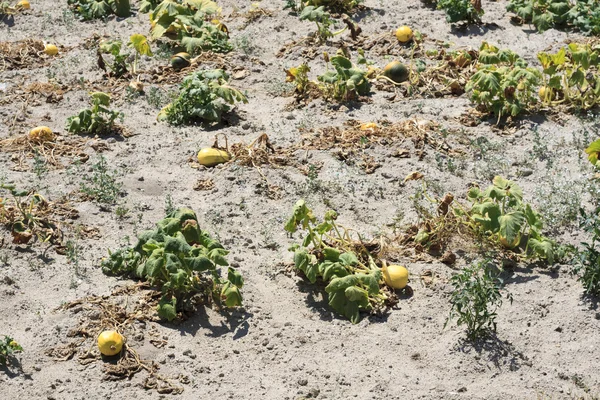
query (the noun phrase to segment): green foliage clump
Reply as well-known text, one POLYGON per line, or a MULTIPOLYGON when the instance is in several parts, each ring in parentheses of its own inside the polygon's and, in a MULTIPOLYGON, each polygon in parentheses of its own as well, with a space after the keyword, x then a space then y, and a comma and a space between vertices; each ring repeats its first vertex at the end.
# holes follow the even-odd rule
MULTIPOLYGON (((502 305, 501 289, 504 282, 487 266, 485 261, 465 268, 451 278, 450 282, 454 289, 450 297, 451 309, 446 325, 455 318, 458 326, 466 325, 468 339, 473 340, 490 335, 496 331, 497 326, 496 321, 498 308, 502 305)), ((508 298, 512 304, 512 297, 509 293, 508 298)))
POLYGON ((477 7, 475 6, 473 1, 469 0, 437 0, 437 8, 445 11, 447 21, 451 23, 461 22, 463 21, 469 23, 476 23, 481 22, 481 16, 485 13, 481 6, 477 7))
POLYGON ((472 203, 470 210, 464 211, 459 209, 454 211, 466 219, 466 223, 476 231, 499 243, 504 247, 515 251, 524 245, 524 255, 546 260, 551 265, 555 259, 555 243, 542 235, 543 224, 540 216, 529 204, 524 202, 522 190, 516 183, 496 175, 493 180, 493 184, 483 191, 477 187, 470 188, 467 196, 472 203))
POLYGON ((511 0, 506 9, 515 13, 518 18, 523 22, 533 24, 539 32, 554 28, 569 29, 576 29, 586 34, 596 35, 600 34, 600 2, 596 0, 511 0))
POLYGON ((81 18, 82 20, 103 19, 113 14, 119 17, 125 18, 130 16, 131 13, 130 0, 68 0, 68 3, 81 18))
POLYGON ((101 92, 95 92, 90 94, 91 103, 91 107, 80 111, 78 115, 67 118, 67 131, 71 133, 80 134, 84 133, 98 135, 109 134, 114 129, 116 119, 124 116, 121 112, 113 111, 109 109, 111 99, 108 94, 101 92))
POLYGON ((134 74, 138 71, 137 70, 139 59, 142 55, 151 56, 153 55, 147 39, 144 35, 138 34, 132 34, 127 45, 136 51, 130 66, 128 68, 127 60, 132 58, 130 53, 121 53, 123 43, 119 40, 109 40, 100 43, 98 50, 99 61, 103 65, 105 65, 105 61, 102 55, 104 54, 108 54, 112 56, 112 63, 108 65, 112 73, 112 75, 118 78, 123 76, 130 71, 134 74))
MULTIPOLYGON (((233 48, 229 41, 228 31, 224 24, 218 21, 217 17, 220 12, 218 5, 213 0, 185 0, 177 2, 173 0, 164 0, 152 8, 149 15, 152 27, 150 36, 155 40, 164 36, 175 40, 192 55, 201 51, 230 52, 233 48)), ((145 3, 144 9, 148 9, 152 4, 145 3)))
POLYGON ((286 3, 283 9, 290 9, 297 12, 302 11, 305 7, 310 6, 317 7, 322 6, 329 11, 338 13, 345 12, 349 12, 353 10, 365 1, 363 0, 284 0, 286 3))
POLYGON ((502 116, 510 115, 514 117, 530 108, 533 104, 537 103, 536 92, 542 77, 541 73, 537 68, 528 67, 526 62, 515 53, 509 50, 501 50, 485 42, 481 45, 478 68, 477 72, 470 78, 466 86, 466 91, 471 93, 471 100, 477 104, 483 111, 490 112, 496 115, 499 121, 502 116))
POLYGON ((133 247, 124 248, 110 253, 108 258, 103 259, 101 266, 104 273, 111 275, 129 276, 144 280, 162 290, 162 296, 157 307, 157 311, 160 317, 169 321, 175 319, 179 313, 191 308, 199 296, 213 301, 218 305, 228 307, 240 306, 242 301, 240 291, 244 282, 242 276, 232 267, 228 267, 227 278, 222 278, 218 266, 229 266, 225 257, 228 253, 219 242, 211 238, 208 232, 200 229, 196 215, 191 209, 182 208, 173 211, 164 219, 157 223, 156 229, 144 232, 139 235, 137 244, 133 247))
POLYGON ((177 98, 170 104, 163 109, 159 115, 159 120, 165 120, 173 125, 190 124, 195 122, 208 123, 216 123, 220 122, 224 113, 231 111, 232 105, 238 102, 248 103, 247 98, 244 94, 228 85, 229 75, 221 69, 198 71, 184 78, 177 98))
POLYGON ((325 291, 328 296, 328 304, 338 313, 346 317, 353 323, 357 323, 361 320, 360 311, 372 311, 384 308, 387 297, 380 289, 382 278, 381 270, 376 265, 371 255, 365 248, 357 249, 354 245, 347 230, 335 222, 337 215, 334 211, 327 211, 322 222, 318 222, 312 211, 306 204, 304 200, 299 200, 294 207, 293 214, 286 224, 284 229, 290 233, 295 233, 299 228, 307 232, 300 244, 295 244, 289 248, 294 252, 294 263, 297 270, 302 272, 311 283, 315 283, 318 279, 326 284, 325 291))
POLYGON ((0 365, 6 366, 10 361, 10 359, 14 353, 23 351, 23 348, 15 341, 10 337, 5 335, 3 339, 0 342, 0 365))
POLYGON ((593 47, 589 44, 570 43, 554 54, 542 52, 538 54, 538 58, 543 68, 545 87, 549 89, 542 100, 548 104, 563 104, 576 107, 583 110, 588 110, 600 104, 600 75, 598 69, 600 62, 600 46, 593 47))
MULTIPOLYGON (((325 98, 332 98, 339 101, 344 101, 355 100, 360 96, 367 95, 370 90, 370 83, 367 77, 368 71, 355 66, 348 58, 341 54, 329 58, 334 70, 329 70, 324 74, 317 77, 320 83, 319 87, 325 98)), ((359 52, 360 56, 358 62, 360 64, 368 64, 361 50, 359 52)))

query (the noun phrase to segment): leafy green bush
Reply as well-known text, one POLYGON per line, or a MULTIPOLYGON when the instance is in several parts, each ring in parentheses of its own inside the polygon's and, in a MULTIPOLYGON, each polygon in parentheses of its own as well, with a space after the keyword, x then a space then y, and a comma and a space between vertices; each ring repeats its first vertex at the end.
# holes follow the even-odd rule
POLYGON ((117 118, 123 118, 122 112, 113 111, 109 109, 111 99, 108 94, 101 92, 95 92, 90 95, 92 106, 88 109, 81 110, 78 115, 67 118, 67 132, 78 134, 84 133, 101 135, 111 133, 115 126, 115 122, 117 118))
POLYGON ((10 337, 5 335, 3 339, 4 340, 0 340, 0 365, 6 366, 10 359, 14 353, 23 351, 22 347, 15 341, 10 337))
POLYGON ((151 38, 156 39, 164 36, 174 39, 191 54, 203 51, 228 52, 232 50, 232 46, 229 42, 227 28, 217 20, 220 9, 214 1, 208 0, 185 0, 178 2, 171 0, 163 0, 152 9, 149 15, 151 23, 151 38))
POLYGON ((153 55, 149 44, 146 37, 140 34, 132 34, 127 45, 135 50, 135 54, 133 56, 129 53, 121 53, 123 43, 119 40, 108 40, 100 43, 98 53, 100 65, 106 65, 105 60, 101 54, 110 54, 112 57, 112 63, 108 64, 113 76, 118 78, 121 77, 130 71, 134 74, 137 73, 137 70, 139 59, 142 55, 151 56, 153 55), (133 58, 133 59, 128 69, 127 60, 133 58))
POLYGON ((475 6, 474 2, 470 0, 437 0, 437 8, 446 11, 446 18, 448 22, 453 23, 464 21, 468 23, 477 23, 481 21, 480 17, 484 14, 484 10, 480 6, 475 6))
POLYGON ((538 54, 538 58, 543 67, 544 77, 544 87, 549 89, 542 100, 548 104, 563 104, 585 110, 590 109, 600 104, 600 76, 597 71, 600 64, 600 46, 593 47, 589 44, 570 43, 555 54, 542 52, 538 54))
MULTIPOLYGON (((496 325, 497 310, 502 304, 502 297, 500 290, 503 284, 502 280, 486 266, 486 261, 466 268, 451 278, 450 282, 454 289, 450 297, 451 309, 446 325, 455 318, 458 326, 466 325, 468 340, 474 340, 486 336, 496 331, 496 325)), ((509 293, 508 298, 512 304, 512 297, 509 293)))
POLYGON ((247 98, 244 94, 228 85, 229 75, 222 70, 197 71, 185 77, 182 83, 178 97, 170 104, 163 109, 159 115, 158 119, 167 121, 173 125, 189 124, 194 122, 211 123, 216 123, 220 122, 223 114, 230 111, 235 102, 248 103, 247 98))
POLYGON ((371 311, 384 307, 387 297, 380 290, 380 284, 383 275, 366 248, 356 249, 347 230, 336 224, 337 214, 333 211, 326 212, 322 222, 318 222, 313 213, 303 200, 299 200, 294 207, 293 214, 284 227, 287 232, 293 233, 300 229, 304 229, 307 233, 300 244, 295 244, 289 248, 294 252, 294 263, 297 270, 302 272, 311 283, 316 283, 318 278, 326 284, 325 290, 328 296, 328 304, 338 313, 346 317, 353 323, 360 322, 360 311, 371 311))
POLYGON ((110 253, 108 258, 103 259, 101 266, 104 274, 130 276, 145 280, 163 292, 157 308, 160 317, 170 321, 176 318, 178 313, 190 309, 198 295, 205 296, 213 300, 216 304, 227 307, 235 307, 241 305, 242 299, 240 291, 243 285, 243 278, 234 268, 229 267, 226 280, 221 277, 218 266, 228 266, 225 256, 229 253, 205 231, 200 229, 196 215, 191 209, 182 208, 172 212, 164 219, 158 222, 156 229, 144 232, 139 237, 135 247, 124 248, 110 253))
MULTIPOLYGON (((329 59, 334 70, 329 70, 324 74, 317 77, 318 81, 321 82, 320 89, 325 98, 332 98, 339 101, 347 101, 357 99, 359 95, 367 95, 370 90, 370 83, 367 77, 367 71, 359 68, 352 64, 351 60, 339 54, 329 59)), ((358 62, 360 64, 368 64, 362 53, 358 62)))
POLYGON ((478 71, 470 78, 466 86, 466 91, 471 93, 471 100, 477 104, 484 111, 494 113, 499 119, 504 115, 516 116, 528 109, 537 102, 536 91, 542 76, 541 72, 536 68, 528 67, 526 62, 513 52, 509 50, 501 50, 484 42, 481 47, 478 67, 478 71))
POLYGON ((510 0, 507 10, 515 13, 520 20, 534 25, 538 31, 542 32, 552 28, 574 28, 584 33, 596 35, 600 34, 600 2, 596 0, 510 0))
POLYGON ((125 18, 131 15, 130 0, 68 0, 68 3, 74 10, 84 20, 100 19, 105 18, 112 14, 125 18))
POLYGON ((317 7, 322 6, 329 11, 338 13, 343 12, 349 12, 353 10, 365 1, 363 0, 284 0, 286 4, 283 9, 290 9, 297 12, 303 10, 306 6, 310 6, 317 7))
POLYGON ((522 190, 515 182, 496 176, 493 180, 493 184, 483 191, 476 187, 471 188, 468 193, 468 197, 472 204, 470 210, 466 211, 459 208, 454 210, 458 215, 464 217, 467 224, 473 229, 499 243, 504 247, 515 251, 525 245, 524 254, 546 260, 551 264, 555 261, 555 243, 542 235, 543 224, 540 216, 529 204, 524 202, 522 190))

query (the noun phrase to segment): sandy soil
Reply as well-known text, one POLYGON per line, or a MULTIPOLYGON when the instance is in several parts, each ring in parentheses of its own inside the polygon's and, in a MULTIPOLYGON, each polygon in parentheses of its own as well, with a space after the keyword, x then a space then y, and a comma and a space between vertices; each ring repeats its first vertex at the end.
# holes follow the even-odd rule
MULTIPOLYGON (((11 244, 9 231, 1 227, 0 268, 0 333, 15 337, 26 351, 18 355, 19 364, 0 371, 0 397, 31 399, 99 399, 164 398, 170 396, 141 388, 146 373, 137 373, 131 380, 103 381, 102 361, 82 365, 76 357, 62 363, 46 355, 45 349, 70 342, 67 333, 87 314, 56 310, 61 304, 92 295, 108 295, 115 287, 132 283, 103 275, 98 266, 102 257, 163 217, 166 203, 194 208, 203 227, 214 233, 232 253, 227 258, 245 275, 244 308, 226 315, 207 309, 180 323, 147 322, 138 328, 143 334, 132 341, 142 358, 157 362, 161 373, 185 389, 179 398, 300 399, 558 399, 589 398, 600 393, 600 314, 581 298, 583 290, 567 265, 549 267, 521 264, 513 269, 505 284, 515 300, 499 309, 497 337, 479 345, 465 344, 463 329, 444 325, 450 308, 448 278, 459 268, 470 263, 475 255, 458 251, 458 261, 452 268, 433 258, 396 260, 410 268, 413 296, 406 296, 384 317, 365 317, 357 326, 331 313, 321 292, 287 270, 292 258, 287 248, 294 241, 282 229, 296 199, 304 198, 319 214, 333 206, 343 223, 366 235, 391 234, 395 218, 403 227, 418 219, 411 199, 424 181, 403 182, 405 175, 419 170, 438 196, 449 191, 462 198, 471 182, 487 185, 496 173, 515 180, 524 188, 525 197, 549 218, 552 238, 576 245, 583 236, 572 213, 589 198, 588 181, 591 171, 581 149, 598 135, 598 122, 573 116, 528 118, 501 132, 488 122, 468 128, 456 120, 472 106, 468 97, 405 98, 374 89, 369 102, 338 106, 317 99, 305 107, 295 107, 284 85, 284 69, 309 61, 312 79, 326 68, 320 52, 334 54, 343 35, 318 49, 313 60, 301 45, 277 57, 280 48, 311 33, 314 27, 283 10, 283 1, 263 0, 259 6, 272 12, 246 25, 244 14, 251 2, 219 1, 237 50, 225 56, 225 65, 247 71, 231 84, 248 93, 249 103, 237 107, 238 122, 208 130, 198 127, 173 127, 154 121, 159 107, 148 100, 153 86, 166 93, 171 85, 146 84, 146 96, 127 96, 123 84, 113 90, 116 108, 124 113, 123 124, 132 136, 89 140, 81 150, 90 157, 86 164, 72 163, 77 157, 63 157, 63 168, 51 167, 38 178, 31 159, 0 150, 0 176, 23 187, 35 189, 52 202, 69 195, 79 216, 64 232, 77 249, 76 261, 38 244, 27 246, 11 244), (226 134, 231 142, 249 143, 264 131, 277 148, 298 143, 303 130, 342 125, 346 120, 399 122, 409 118, 437 121, 449 133, 447 142, 465 153, 455 159, 427 145, 420 160, 411 140, 366 148, 363 152, 383 166, 367 175, 357 162, 342 162, 329 151, 300 152, 294 157, 306 165, 322 165, 316 178, 309 178, 295 166, 261 168, 269 183, 279 187, 279 199, 267 196, 263 179, 255 168, 232 165, 201 170, 190 167, 188 160, 199 148, 211 145, 217 132, 226 134), (124 182, 119 205, 130 210, 124 220, 92 201, 73 195, 100 155, 91 145, 100 141, 108 147, 102 154, 124 182), (197 180, 214 179, 213 190, 194 191, 197 180), (428 269, 437 278, 427 286, 418 277, 428 269), (410 158, 391 157, 398 147, 409 147, 410 158), (77 226, 98 228, 97 235, 77 234, 77 226), (153 336, 167 341, 163 348, 150 344, 153 336), (471 141, 491 143, 484 151, 471 141)), ((60 56, 0 73, 0 140, 24 134, 36 125, 47 125, 65 136, 65 120, 87 105, 87 93, 107 85, 96 63, 95 49, 83 45, 93 34, 126 40, 133 33, 147 34, 149 26, 145 13, 125 19, 81 23, 68 11, 66 1, 32 0, 32 11, 15 16, 13 25, 0 24, 0 41, 39 39, 62 45, 60 56), (56 104, 18 89, 31 83, 52 81, 70 88, 56 104)), ((484 21, 498 26, 453 30, 441 11, 432 10, 416 0, 386 2, 367 0, 359 21, 364 36, 380 35, 405 24, 454 48, 477 48, 483 40, 515 51, 535 65, 536 52, 557 48, 577 35, 552 30, 539 34, 511 24, 505 1, 484 2, 484 21)), ((396 45, 387 57, 379 51, 367 52, 367 57, 381 67, 392 57, 406 60, 407 54, 396 45)), ((165 56, 142 60, 142 70, 167 63, 165 56)))

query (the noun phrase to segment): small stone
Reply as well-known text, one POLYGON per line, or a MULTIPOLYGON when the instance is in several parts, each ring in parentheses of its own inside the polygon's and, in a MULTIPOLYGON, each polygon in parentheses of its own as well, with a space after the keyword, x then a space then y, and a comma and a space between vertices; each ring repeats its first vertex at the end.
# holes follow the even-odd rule
POLYGON ((298 384, 301 386, 306 386, 308 384, 308 380, 303 378, 298 380, 298 384))
POLYGON ((521 176, 525 177, 528 176, 532 175, 535 172, 531 169, 526 168, 521 170, 521 176))
POLYGON ((110 139, 109 137, 106 141, 107 143, 112 144, 116 143, 116 139, 112 137, 110 139))
POLYGON ((242 129, 246 130, 250 129, 251 126, 250 123, 246 122, 244 122, 241 126, 242 129))

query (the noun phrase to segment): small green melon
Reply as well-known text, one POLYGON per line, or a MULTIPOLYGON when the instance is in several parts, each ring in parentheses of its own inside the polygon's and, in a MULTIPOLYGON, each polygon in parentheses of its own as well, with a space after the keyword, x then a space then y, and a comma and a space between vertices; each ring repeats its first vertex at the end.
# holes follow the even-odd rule
POLYGON ((409 73, 407 68, 403 64, 398 61, 392 61, 384 67, 383 75, 387 77, 396 83, 401 83, 409 79, 409 73))
POLYGON ((190 64, 190 55, 187 53, 183 52, 175 54, 171 59, 170 62, 174 70, 178 71, 189 66, 190 64))

